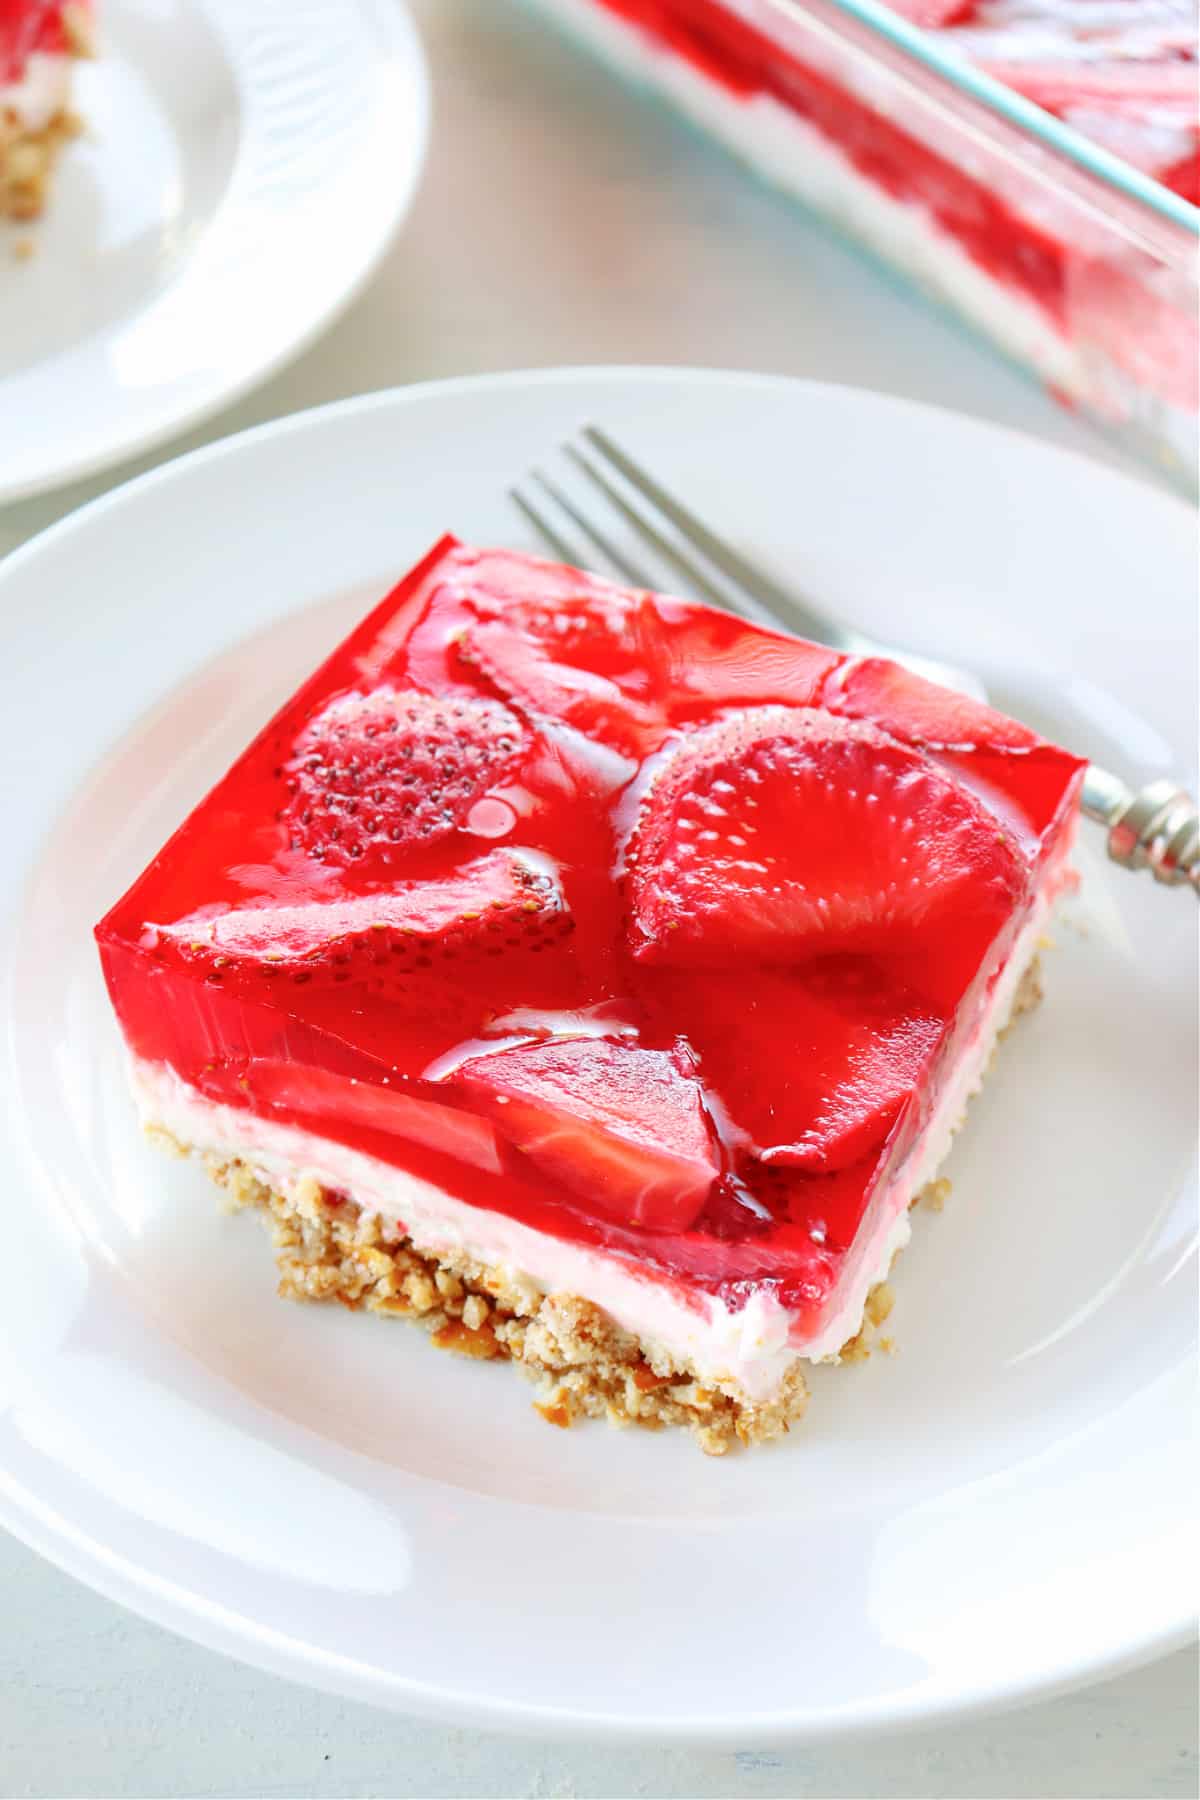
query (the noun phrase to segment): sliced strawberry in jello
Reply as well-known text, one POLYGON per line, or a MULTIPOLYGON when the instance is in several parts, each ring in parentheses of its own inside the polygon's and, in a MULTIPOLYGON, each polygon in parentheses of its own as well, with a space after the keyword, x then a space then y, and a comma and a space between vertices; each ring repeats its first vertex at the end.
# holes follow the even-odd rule
POLYGON ((491 1123, 462 1109, 449 1107, 399 1085, 381 1085, 378 1080, 350 1079, 325 1069, 260 1058, 251 1063, 246 1089, 258 1104, 282 1108, 335 1132, 357 1128, 387 1137, 395 1137, 494 1174, 500 1174, 502 1166, 495 1130, 491 1123))
POLYGON ((663 735, 662 696, 666 664, 664 628, 644 595, 622 591, 578 572, 543 564, 543 580, 531 591, 511 596, 473 583, 462 596, 470 623, 454 640, 458 659, 512 703, 540 719, 562 719, 580 732, 609 741, 624 754, 635 756, 663 735))
POLYGON ((822 697, 824 706, 837 714, 868 721, 901 741, 931 749, 992 749, 1016 751, 1030 750, 1040 740, 1029 728, 966 695, 926 679, 885 658, 868 658, 849 662, 827 686, 822 697))
POLYGON ((142 943, 161 963, 190 969, 229 991, 259 999, 270 984, 277 992, 293 985, 323 989, 358 983, 393 999, 413 988, 413 976, 445 977, 464 963, 557 944, 573 926, 560 886, 543 859, 497 849, 442 879, 402 883, 375 894, 292 905, 244 907, 143 928, 142 943))
MULTIPOLYGON (((665 730, 656 706, 624 691, 618 681, 595 670, 559 664, 526 634, 501 621, 485 621, 463 634, 456 647, 460 662, 515 704, 541 720, 562 720, 596 745, 607 743, 616 748, 621 759, 635 758, 665 730)), ((627 777, 629 765, 613 770, 615 781, 627 777)))
POLYGON ((884 966, 870 958, 832 957, 798 971, 756 970, 751 981, 743 974, 712 969, 700 980, 692 972, 660 971, 648 1004, 667 1028, 683 1034, 695 1056, 698 1076, 742 1138, 741 1157, 823 1171, 845 1168, 881 1145, 916 1092, 942 1040, 946 1022, 934 1009, 892 978, 884 966))
MULTIPOLYGON (((279 815, 288 832, 290 848, 328 866, 355 869, 362 879, 382 879, 414 849, 427 846, 457 830, 478 828, 481 836, 501 835, 483 815, 489 791, 513 776, 530 748, 529 734, 518 718, 498 701, 460 696, 442 698, 383 686, 368 694, 353 692, 339 696, 304 727, 279 772, 287 797, 279 815)), ((513 817, 493 801, 492 810, 500 821, 513 817)))
POLYGON ((541 563, 531 592, 511 594, 504 574, 512 558, 483 557, 476 579, 455 590, 455 598, 473 621, 453 636, 457 659, 515 705, 542 719, 559 719, 635 758, 656 750, 672 726, 722 706, 778 701, 790 704, 810 704, 839 659, 832 651, 779 634, 765 632, 727 613, 658 595, 624 591, 572 570, 541 563), (496 593, 481 584, 481 574, 497 585, 496 564, 500 571, 496 593))
POLYGON ((1063 807, 1063 753, 1041 739, 1025 725, 968 696, 928 680, 889 660, 871 658, 848 662, 826 686, 822 703, 835 713, 873 723, 895 739, 924 749, 966 782, 1036 855, 1037 840, 1063 807))
POLYGON ((464 1062, 454 1076, 521 1153, 588 1206, 621 1222, 656 1230, 686 1230, 698 1216, 719 1173, 714 1130, 698 1086, 670 1052, 652 1051, 606 1039, 578 1038, 512 1048, 464 1062))
POLYGON ((949 922, 981 945, 1010 915, 1025 873, 1019 851, 997 817, 921 752, 870 726, 815 709, 757 708, 685 736, 650 788, 628 852, 632 948, 640 960, 707 965, 733 964, 744 958, 787 964, 838 951, 899 952, 925 941, 949 922))

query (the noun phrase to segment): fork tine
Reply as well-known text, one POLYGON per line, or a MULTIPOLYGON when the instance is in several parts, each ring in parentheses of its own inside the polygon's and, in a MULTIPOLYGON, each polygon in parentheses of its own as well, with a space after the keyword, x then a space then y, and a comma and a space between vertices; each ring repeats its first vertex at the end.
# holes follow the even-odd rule
POLYGON ((736 610, 776 630, 803 633, 823 642, 838 643, 846 634, 837 622, 806 603, 799 594, 783 588, 765 571, 718 536, 594 423, 583 426, 581 435, 647 500, 653 504, 684 538, 740 589, 736 610))
POLYGON ((571 566, 580 566, 581 558, 577 547, 570 544, 557 530, 544 513, 517 487, 509 489, 509 497, 537 534, 560 561, 571 566))
POLYGON ((532 478, 611 564, 622 578, 637 587, 652 589, 657 585, 653 575, 638 564, 579 510, 569 496, 539 470, 533 470, 532 478))
MULTIPOLYGON (((631 503, 593 462, 574 444, 566 443, 563 451, 602 492, 610 504, 631 527, 662 556, 679 570, 690 585, 722 610, 744 615, 755 612, 763 616, 754 601, 732 596, 727 588, 714 582, 705 570, 678 545, 663 535, 650 518, 631 503)), ((777 625, 776 619, 763 617, 765 623, 777 625)))

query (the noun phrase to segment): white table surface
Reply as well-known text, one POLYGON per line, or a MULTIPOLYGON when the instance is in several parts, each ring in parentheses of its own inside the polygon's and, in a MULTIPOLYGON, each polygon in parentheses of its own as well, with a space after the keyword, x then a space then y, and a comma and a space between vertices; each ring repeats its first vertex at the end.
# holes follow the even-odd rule
MULTIPOLYGON (((376 280, 344 319, 296 365, 200 431, 108 476, 0 511, 0 555, 115 481, 193 445, 310 405, 397 382, 508 367, 597 362, 669 362, 788 371, 905 394, 1005 422, 1120 465, 1122 459, 1018 377, 678 126, 579 58, 509 0, 414 0, 435 80, 435 123, 428 171, 415 213, 376 280)), ((551 1745, 431 1727, 295 1688, 194 1647, 115 1608, 0 1535, 0 1795, 616 1796, 1082 1796, 1194 1796, 1197 1786, 1196 1653, 1185 1652, 1107 1684, 995 1720, 853 1747, 720 1755, 551 1745)))

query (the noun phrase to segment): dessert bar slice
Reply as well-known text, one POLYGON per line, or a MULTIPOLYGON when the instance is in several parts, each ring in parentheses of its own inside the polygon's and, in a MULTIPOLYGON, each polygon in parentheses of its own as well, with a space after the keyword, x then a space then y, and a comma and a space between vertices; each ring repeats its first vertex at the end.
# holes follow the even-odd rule
POLYGON ((854 660, 699 605, 617 587, 578 570, 442 540, 269 722, 96 929, 143 1121, 272 1217, 284 1293, 423 1320, 439 1345, 521 1365, 540 1382, 536 1405, 561 1426, 582 1414, 693 1428, 706 1450, 775 1437, 804 1410, 804 1361, 838 1359, 888 1303, 878 1288, 909 1231, 908 1207, 936 1174, 1000 1032, 1028 990, 1040 935, 1068 876, 1083 763, 1011 720, 880 660, 854 660))
POLYGON ((91 0, 0 0, 0 220, 31 221, 41 214, 58 152, 78 129, 70 104, 74 62, 91 54, 91 0))

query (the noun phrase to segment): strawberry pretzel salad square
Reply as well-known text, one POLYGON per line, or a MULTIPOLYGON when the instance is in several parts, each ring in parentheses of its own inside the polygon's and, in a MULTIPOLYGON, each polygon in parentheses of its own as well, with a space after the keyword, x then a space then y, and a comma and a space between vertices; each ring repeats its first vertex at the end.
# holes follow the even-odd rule
POLYGON ((164 1144, 200 1159, 235 1202, 261 1208, 273 1234, 282 1294, 417 1321, 440 1347, 518 1367, 536 1383, 535 1407, 559 1427, 583 1417, 689 1429, 708 1453, 778 1438, 804 1413, 808 1364, 860 1358, 893 1304, 887 1277, 921 1194, 940 1195, 939 1169, 1003 1029, 1037 993, 1037 951, 1053 905, 1068 885, 1084 763, 1010 719, 879 659, 853 659, 693 603, 623 588, 574 569, 445 539, 371 612, 259 734, 96 928, 142 1122, 164 1144))

